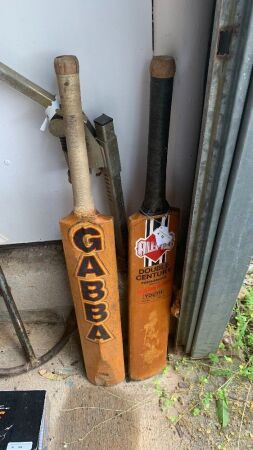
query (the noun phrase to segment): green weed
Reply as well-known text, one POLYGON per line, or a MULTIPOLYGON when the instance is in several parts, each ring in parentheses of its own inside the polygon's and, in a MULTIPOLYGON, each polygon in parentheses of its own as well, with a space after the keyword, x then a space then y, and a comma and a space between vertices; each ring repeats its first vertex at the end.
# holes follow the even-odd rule
MULTIPOLYGON (((189 413, 195 417, 199 416, 203 414, 207 417, 210 415, 209 410, 212 405, 212 411, 216 411, 217 419, 221 429, 228 427, 230 420, 230 403, 229 398, 238 381, 246 381, 250 383, 253 381, 253 287, 247 287, 247 292, 245 298, 237 301, 233 313, 234 321, 227 326, 226 334, 229 345, 224 344, 225 340, 221 342, 217 353, 210 353, 207 360, 196 361, 186 357, 181 358, 177 357, 172 357, 174 370, 182 375, 184 380, 186 373, 196 369, 197 373, 202 372, 194 382, 190 389, 185 389, 185 396, 189 396, 191 393, 194 398, 194 403, 188 401, 188 409, 181 414, 168 416, 167 411, 171 406, 175 405, 177 398, 176 393, 169 396, 159 382, 155 380, 155 390, 158 396, 161 409, 166 415, 171 424, 175 425, 189 413)), ((168 366, 163 372, 163 376, 167 376, 169 371, 168 366)), ((225 449, 224 444, 221 444, 216 448, 225 449)), ((182 388, 179 395, 182 397, 182 388)))

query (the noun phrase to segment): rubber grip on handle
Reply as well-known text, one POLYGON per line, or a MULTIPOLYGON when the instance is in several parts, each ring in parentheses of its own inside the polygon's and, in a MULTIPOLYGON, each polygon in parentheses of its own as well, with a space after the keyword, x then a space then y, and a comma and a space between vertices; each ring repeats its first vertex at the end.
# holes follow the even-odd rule
POLYGON ((153 215, 164 214, 168 212, 169 206, 165 196, 166 178, 167 153, 170 119, 170 115, 172 99, 173 83, 173 79, 175 72, 175 62, 173 58, 168 56, 154 56, 150 65, 151 82, 150 83, 150 102, 149 125, 148 150, 147 169, 146 183, 144 201, 140 210, 143 214, 153 215))

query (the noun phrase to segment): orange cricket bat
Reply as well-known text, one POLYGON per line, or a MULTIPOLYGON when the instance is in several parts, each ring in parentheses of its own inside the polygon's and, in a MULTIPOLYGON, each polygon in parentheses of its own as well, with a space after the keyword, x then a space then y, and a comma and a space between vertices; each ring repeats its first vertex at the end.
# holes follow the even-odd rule
POLYGON ((150 89, 150 112, 147 171, 145 197, 140 212, 133 214, 129 219, 129 360, 129 373, 131 378, 135 380, 141 380, 157 374, 166 366, 169 325, 170 305, 176 249, 176 238, 179 216, 179 210, 170 207, 165 196, 167 152, 171 104, 172 100, 173 80, 175 72, 175 62, 173 58, 164 56, 157 56, 152 59, 150 67, 151 78, 150 89))
POLYGON ((125 377, 119 301, 113 218, 100 214, 95 210, 91 191, 87 152, 81 102, 78 59, 74 56, 60 56, 55 59, 55 69, 57 76, 64 122, 73 192, 74 208, 70 215, 60 220, 60 225, 68 273, 76 315, 87 376, 90 381, 97 385, 111 385, 121 382, 125 377))

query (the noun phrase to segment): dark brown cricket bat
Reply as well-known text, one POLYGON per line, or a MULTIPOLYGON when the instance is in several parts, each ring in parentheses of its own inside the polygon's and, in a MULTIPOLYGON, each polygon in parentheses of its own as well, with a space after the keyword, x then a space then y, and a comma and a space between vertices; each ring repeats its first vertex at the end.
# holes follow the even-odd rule
POLYGON ((150 85, 150 109, 147 172, 145 195, 144 201, 139 212, 132 215, 129 219, 129 369, 130 379, 141 380, 159 373, 166 365, 169 327, 170 304, 172 292, 173 275, 176 250, 176 242, 179 214, 178 210, 169 206, 165 196, 167 152, 169 128, 173 86, 173 79, 175 72, 175 62, 173 58, 165 56, 157 56, 152 59, 150 67, 151 80, 150 85))
POLYGON ((79 64, 76 56, 60 56, 55 59, 55 68, 58 82, 65 129, 74 202, 74 210, 68 216, 60 220, 60 224, 65 256, 79 331, 87 376, 92 383, 99 385, 110 385, 118 383, 125 378, 119 301, 118 282, 116 262, 113 221, 112 217, 99 214, 95 209, 90 184, 90 180, 81 102, 79 76, 79 64))

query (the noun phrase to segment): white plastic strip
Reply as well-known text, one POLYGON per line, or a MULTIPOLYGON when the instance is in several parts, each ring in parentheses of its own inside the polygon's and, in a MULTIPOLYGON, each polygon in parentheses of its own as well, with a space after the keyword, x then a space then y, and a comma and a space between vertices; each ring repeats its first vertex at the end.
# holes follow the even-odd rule
POLYGON ((6 243, 9 239, 5 236, 0 234, 0 245, 6 243))
POLYGON ((55 99, 45 110, 46 117, 42 124, 40 128, 40 130, 44 132, 47 128, 49 122, 53 117, 56 113, 56 109, 60 109, 60 105, 59 100, 56 96, 55 99))

